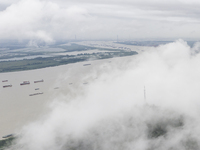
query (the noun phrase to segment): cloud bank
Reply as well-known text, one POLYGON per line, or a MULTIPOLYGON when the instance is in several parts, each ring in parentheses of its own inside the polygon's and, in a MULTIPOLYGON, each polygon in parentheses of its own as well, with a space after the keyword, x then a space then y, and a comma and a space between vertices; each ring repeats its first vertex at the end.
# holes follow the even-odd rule
POLYGON ((48 1, 44 0, 12 0, 8 1, 2 0, 0 3, 0 21, 1 19, 0 30, 1 33, 0 38, 2 40, 6 39, 13 40, 36 40, 50 43, 61 40, 74 40, 76 35, 77 39, 82 40, 106 39, 115 40, 118 34, 120 40, 135 39, 157 39, 162 38, 167 39, 169 38, 174 39, 178 38, 197 39, 199 38, 199 9, 200 3, 195 0, 191 1, 187 0, 163 1, 145 0, 139 1, 137 0, 133 1, 129 0, 121 1, 119 0, 115 1, 111 0, 105 1, 76 0, 72 2, 61 0, 57 1, 53 0, 48 1))
POLYGON ((192 49, 182 39, 178 41, 147 50, 147 51, 137 56, 113 60, 112 62, 103 64, 88 72, 88 77, 84 76, 83 79, 88 78, 98 78, 91 82, 86 86, 80 86, 79 88, 71 89, 71 93, 63 93, 62 97, 57 97, 51 105, 52 111, 41 119, 24 127, 20 134, 15 144, 9 149, 44 150, 49 149, 56 150, 69 150, 74 149, 79 150, 106 150, 110 149, 125 150, 133 149, 150 150, 152 149, 157 150, 182 149, 180 150, 196 149, 200 149, 200 140, 199 136, 200 128, 200 108, 200 96, 199 92, 200 86, 200 74, 199 63, 200 65, 199 42, 192 49), (144 99, 144 85, 146 88, 146 102, 144 99), (77 96, 70 96, 75 92, 77 96))

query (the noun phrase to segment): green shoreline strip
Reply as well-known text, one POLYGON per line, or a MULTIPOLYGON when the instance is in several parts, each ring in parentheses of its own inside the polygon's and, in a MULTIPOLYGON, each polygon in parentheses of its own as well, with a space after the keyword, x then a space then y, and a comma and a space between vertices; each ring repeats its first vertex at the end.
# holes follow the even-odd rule
POLYGON ((57 66, 80 62, 86 61, 92 59, 92 60, 105 59, 116 57, 121 57, 133 55, 139 54, 137 52, 133 51, 125 51, 121 52, 117 51, 118 52, 104 52, 88 54, 88 53, 83 54, 58 56, 52 57, 48 57, 44 58, 40 57, 32 59, 27 59, 12 61, 4 61, 0 62, 0 73, 7 72, 21 71, 28 70, 38 69, 43 68, 57 66))

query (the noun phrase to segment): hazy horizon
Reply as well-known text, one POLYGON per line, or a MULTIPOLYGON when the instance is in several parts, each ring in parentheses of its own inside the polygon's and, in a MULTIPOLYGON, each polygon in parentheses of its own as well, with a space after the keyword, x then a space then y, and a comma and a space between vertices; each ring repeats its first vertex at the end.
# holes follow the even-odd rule
POLYGON ((127 0, 123 1, 117 0, 116 1, 110 0, 106 1, 102 0, 97 0, 93 1, 87 0, 77 0, 73 1, 55 0, 0 0, 0 18, 1 22, 0 27, 0 40, 16 40, 20 41, 27 40, 31 42, 44 42, 48 44, 64 40, 104 40, 102 39, 111 40, 117 40, 117 35, 119 40, 125 40, 166 39, 175 40, 179 39, 190 40, 198 40, 200 37, 200 31, 199 26, 200 20, 198 16, 200 3, 198 0, 172 0, 168 1, 148 0, 127 0))

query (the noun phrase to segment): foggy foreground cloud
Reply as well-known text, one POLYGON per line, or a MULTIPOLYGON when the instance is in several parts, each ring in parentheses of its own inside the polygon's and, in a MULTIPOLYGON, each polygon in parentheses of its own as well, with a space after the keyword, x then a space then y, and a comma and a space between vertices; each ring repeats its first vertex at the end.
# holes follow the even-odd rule
POLYGON ((19 135, 17 140, 10 149, 31 150, 109 150, 169 150, 193 150, 200 149, 200 93, 199 91, 200 87, 200 55, 198 52, 199 48, 198 43, 191 49, 186 42, 179 40, 176 42, 150 49, 143 53, 133 57, 128 57, 119 61, 113 61, 96 68, 92 72, 88 73, 88 77, 99 77, 86 86, 71 91, 79 95, 70 99, 69 93, 61 97, 57 97, 51 105, 53 111, 40 120, 24 127, 19 135), (146 103, 144 99, 144 85, 146 88, 146 103))

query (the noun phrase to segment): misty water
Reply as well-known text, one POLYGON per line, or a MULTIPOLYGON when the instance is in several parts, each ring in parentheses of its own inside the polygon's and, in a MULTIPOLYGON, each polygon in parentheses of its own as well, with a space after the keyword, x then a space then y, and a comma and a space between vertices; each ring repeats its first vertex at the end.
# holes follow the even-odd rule
POLYGON ((59 81, 63 79, 67 80, 72 76, 77 78, 80 84, 76 84, 76 86, 64 86, 66 89, 52 97, 52 102, 48 105, 50 111, 33 122, 25 124, 21 130, 16 135, 16 139, 8 149, 33 150, 112 150, 196 150, 200 149, 200 74, 200 56, 199 52, 200 48, 200 44, 196 43, 192 49, 184 40, 179 40, 175 42, 153 48, 150 48, 136 56, 112 59, 112 62, 103 62, 91 68, 83 73, 79 69, 74 75, 72 70, 68 70, 57 78, 56 82, 59 82, 59 87, 65 83, 59 81), (144 85, 145 89, 146 99, 144 97, 144 85), (86 80, 89 84, 83 85, 86 80))

